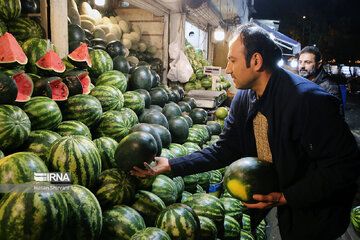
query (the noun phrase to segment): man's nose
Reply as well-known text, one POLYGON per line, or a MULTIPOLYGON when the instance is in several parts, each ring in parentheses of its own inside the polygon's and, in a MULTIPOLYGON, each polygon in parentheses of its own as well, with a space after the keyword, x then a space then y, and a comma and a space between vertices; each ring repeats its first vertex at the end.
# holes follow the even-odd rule
POLYGON ((228 63, 226 68, 226 72, 225 70, 226 74, 231 74, 232 72, 231 68, 229 63, 228 63))

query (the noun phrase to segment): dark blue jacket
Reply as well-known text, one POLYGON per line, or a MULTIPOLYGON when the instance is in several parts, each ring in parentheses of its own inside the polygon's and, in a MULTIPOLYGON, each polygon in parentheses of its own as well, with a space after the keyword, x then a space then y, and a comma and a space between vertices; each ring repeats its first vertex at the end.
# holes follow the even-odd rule
POLYGON ((177 158, 169 160, 173 176, 186 175, 220 168, 228 165, 239 158, 249 156, 257 156, 252 120, 259 111, 268 119, 268 138, 274 164, 277 172, 280 191, 284 193, 288 204, 278 208, 279 226, 283 240, 288 239, 334 239, 342 234, 346 229, 349 223, 349 213, 356 189, 356 181, 360 172, 360 160, 356 142, 347 125, 339 114, 339 102, 337 98, 326 92, 319 86, 303 78, 281 69, 277 69, 273 73, 261 98, 257 101, 254 90, 239 90, 233 99, 229 115, 226 120, 223 134, 217 144, 187 156, 177 158))

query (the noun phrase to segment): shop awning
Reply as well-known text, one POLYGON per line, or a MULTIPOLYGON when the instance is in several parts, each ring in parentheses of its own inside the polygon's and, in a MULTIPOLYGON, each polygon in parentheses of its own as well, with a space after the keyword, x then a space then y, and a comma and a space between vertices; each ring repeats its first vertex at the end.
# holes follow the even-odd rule
POLYGON ((261 21, 253 20, 253 22, 257 24, 263 28, 270 33, 276 43, 284 49, 286 49, 290 51, 293 55, 298 54, 301 50, 301 44, 295 40, 273 29, 267 25, 260 22, 261 21))

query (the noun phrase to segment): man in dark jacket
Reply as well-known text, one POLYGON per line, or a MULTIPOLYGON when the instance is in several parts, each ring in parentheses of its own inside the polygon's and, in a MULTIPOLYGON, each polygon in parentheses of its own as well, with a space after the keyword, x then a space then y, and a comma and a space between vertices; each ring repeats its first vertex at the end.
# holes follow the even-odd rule
POLYGON ((141 177, 159 174, 170 170, 173 176, 182 176, 221 168, 230 164, 239 158, 251 156, 261 158, 274 164, 280 191, 264 195, 254 194, 253 198, 260 202, 253 204, 246 204, 250 209, 267 210, 277 206, 280 233, 283 240, 310 239, 335 239, 343 234, 348 226, 351 206, 357 188, 356 183, 360 170, 360 162, 359 153, 355 140, 338 111, 339 103, 338 99, 310 81, 277 67, 277 63, 281 56, 281 51, 266 31, 254 24, 245 24, 238 29, 239 33, 230 46, 226 72, 232 75, 235 85, 239 89, 233 100, 220 140, 212 146, 193 153, 193 154, 172 159, 155 158, 156 166, 152 168, 145 164, 146 170, 135 167, 131 174, 141 177))
POLYGON ((322 57, 319 49, 313 46, 306 46, 301 50, 299 58, 299 63, 298 67, 299 75, 319 85, 326 91, 332 94, 337 97, 340 101, 340 114, 344 116, 344 111, 343 107, 341 91, 338 83, 327 74, 324 69, 322 63, 322 57))

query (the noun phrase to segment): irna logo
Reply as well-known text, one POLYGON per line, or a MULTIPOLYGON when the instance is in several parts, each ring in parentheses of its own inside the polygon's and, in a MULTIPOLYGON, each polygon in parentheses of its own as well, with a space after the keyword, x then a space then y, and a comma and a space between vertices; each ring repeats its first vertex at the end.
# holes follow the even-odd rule
POLYGON ((43 182, 60 183, 71 183, 71 173, 69 172, 52 172, 50 173, 34 173, 34 180, 38 182, 43 182))

